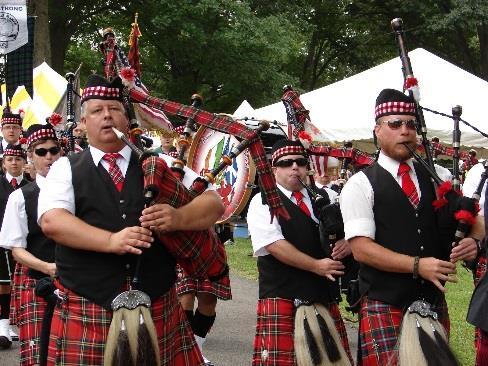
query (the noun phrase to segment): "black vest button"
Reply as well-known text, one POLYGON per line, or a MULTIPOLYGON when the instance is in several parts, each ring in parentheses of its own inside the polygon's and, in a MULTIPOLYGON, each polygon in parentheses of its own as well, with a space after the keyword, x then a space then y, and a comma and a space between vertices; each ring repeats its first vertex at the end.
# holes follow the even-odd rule
POLYGON ((424 250, 424 246, 420 246, 420 250, 423 251, 424 250))
POLYGON ((126 264, 126 266, 125 266, 128 271, 130 268, 130 264, 126 264))
POLYGON ((122 218, 125 219, 126 218, 126 214, 122 214, 122 218))
POLYGON ((121 204, 123 204, 125 202, 122 198, 119 202, 121 204))
POLYGON ((421 233, 421 229, 418 229, 418 233, 420 234, 421 233))

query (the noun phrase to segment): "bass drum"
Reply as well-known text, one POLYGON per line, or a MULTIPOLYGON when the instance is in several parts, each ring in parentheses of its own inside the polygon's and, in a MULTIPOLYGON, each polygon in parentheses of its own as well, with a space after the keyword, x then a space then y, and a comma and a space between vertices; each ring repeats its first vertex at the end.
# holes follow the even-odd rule
MULTIPOLYGON (((217 223, 224 223, 230 221, 233 216, 239 215, 242 210, 246 205, 250 197, 256 172, 255 166, 246 149, 245 151, 232 160, 232 164, 215 177, 214 187, 222 198, 226 210, 217 223)), ((240 142, 233 136, 201 126, 198 130, 193 139, 188 156, 188 167, 202 176, 213 169, 218 166, 223 155, 228 155, 233 147, 240 142)))

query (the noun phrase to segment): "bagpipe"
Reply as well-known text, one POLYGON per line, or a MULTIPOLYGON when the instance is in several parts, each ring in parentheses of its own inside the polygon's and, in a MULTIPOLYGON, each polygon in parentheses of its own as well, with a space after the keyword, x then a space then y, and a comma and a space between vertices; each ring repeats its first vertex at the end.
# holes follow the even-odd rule
MULTIPOLYGON (((455 106, 452 111, 452 117, 454 122, 452 155, 454 177, 453 182, 444 182, 440 179, 435 170, 433 156, 433 150, 430 143, 427 139, 427 130, 420 103, 418 81, 414 76, 405 42, 405 35, 401 18, 392 19, 391 25, 397 39, 404 78, 404 87, 414 99, 418 124, 417 131, 421 138, 424 152, 426 156, 425 160, 408 144, 403 144, 430 175, 437 190, 437 200, 433 202, 433 206, 440 213, 438 221, 444 222, 444 227, 456 227, 453 240, 456 244, 465 237, 475 222, 475 217, 479 209, 476 200, 472 198, 463 197, 460 191, 459 173, 460 139, 459 121, 462 110, 460 106, 455 106)), ((406 311, 403 319, 398 344, 400 364, 435 365, 459 365, 447 342, 447 333, 438 320, 438 314, 432 310, 432 305, 423 300, 417 300, 410 305, 406 311)))
MULTIPOLYGON (((294 335, 294 346, 298 365, 302 366, 311 364, 318 365, 324 364, 343 365, 351 365, 342 345, 332 318, 329 312, 324 306, 296 298, 293 303, 296 308, 294 335)), ((323 196, 318 190, 311 175, 309 175, 310 184, 298 179, 309 194, 315 214, 319 222, 319 231, 320 245, 326 258, 332 258, 332 250, 335 243, 344 238, 344 225, 338 201, 332 202, 325 191, 323 196)), ((297 93, 289 86, 285 86, 282 98, 287 114, 289 138, 295 140, 300 140, 309 155, 311 145, 304 141, 304 136, 308 136, 307 129, 313 133, 315 128, 309 119, 309 113, 302 104, 297 93)), ((340 301, 340 284, 332 294, 340 301)), ((336 150, 337 155, 343 157, 347 155, 345 151, 336 150)), ((327 158, 330 153, 330 147, 323 147, 329 154, 323 154, 327 158)), ((309 157, 309 163, 313 160, 309 157)))

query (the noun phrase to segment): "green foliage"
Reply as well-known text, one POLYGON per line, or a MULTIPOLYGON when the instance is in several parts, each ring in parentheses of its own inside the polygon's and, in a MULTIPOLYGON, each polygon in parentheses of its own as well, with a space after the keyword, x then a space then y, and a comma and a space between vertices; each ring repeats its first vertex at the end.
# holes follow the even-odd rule
POLYGON ((119 44, 127 51, 127 40, 135 13, 139 12, 139 23, 142 34, 140 45, 143 80, 153 94, 188 104, 191 94, 198 92, 205 97, 204 109, 231 113, 245 98, 256 108, 278 100, 283 84, 291 84, 301 91, 308 91, 331 83, 369 68, 397 55, 397 45, 390 26, 391 18, 403 17, 408 49, 423 47, 481 77, 488 79, 488 2, 480 0, 429 0, 423 1, 377 0, 298 0, 293 2, 281 0, 260 1, 256 0, 174 0, 95 1, 66 0, 49 2, 53 67, 61 73, 71 69, 82 60, 87 63, 84 73, 94 68, 99 72, 103 72, 97 56, 87 55, 97 51, 92 46, 101 41, 98 32, 109 25, 116 31, 119 44))

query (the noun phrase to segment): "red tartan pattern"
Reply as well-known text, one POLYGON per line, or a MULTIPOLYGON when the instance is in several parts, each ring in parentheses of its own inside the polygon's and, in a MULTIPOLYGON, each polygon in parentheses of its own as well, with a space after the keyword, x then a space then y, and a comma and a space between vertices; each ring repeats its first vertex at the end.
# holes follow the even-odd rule
MULTIPOLYGON (((364 297, 361 303, 361 307, 359 315, 359 333, 358 356, 357 366, 394 366, 398 364, 398 351, 396 348, 397 342, 400 332, 400 328, 403 317, 403 313, 402 309, 379 301, 369 299, 364 297)), ((449 336, 450 326, 447 305, 444 300, 441 305, 437 307, 436 311, 438 312, 440 323, 444 326, 449 336)))
POLYGON ((351 159, 351 163, 358 166, 367 166, 373 164, 375 161, 375 157, 367 153, 363 152, 358 149, 354 148, 335 148, 328 146, 311 145, 307 150, 311 155, 316 155, 329 156, 337 158, 347 158, 351 159))
MULTIPOLYGON (((481 278, 486 273, 487 269, 487 266, 488 262, 485 253, 478 258, 478 262, 477 262, 474 274, 474 285, 476 286, 481 278)), ((479 351, 480 345, 481 344, 479 339, 480 335, 480 329, 476 327, 475 330, 475 337, 474 341, 477 352, 479 351)), ((485 335, 486 337, 486 332, 485 335)))
POLYGON ((284 207, 277 190, 275 178, 266 157, 265 150, 257 132, 227 116, 214 114, 209 112, 168 100, 152 97, 140 90, 133 88, 130 91, 130 98, 134 101, 162 111, 172 115, 176 115, 185 119, 192 118, 196 123, 224 133, 232 135, 251 142, 248 148, 251 156, 256 166, 259 184, 263 193, 266 198, 266 203, 269 205, 272 217, 281 217, 288 219, 289 217, 288 213, 284 207))
POLYGON ((217 281, 213 282, 209 281, 208 279, 202 280, 191 277, 178 265, 177 267, 176 294, 179 296, 189 293, 208 293, 212 294, 221 300, 232 300, 232 295, 229 275, 227 275, 217 281))
MULTIPOLYGON (((189 231, 167 232, 159 235, 161 241, 187 273, 198 278, 206 278, 220 275, 226 268, 227 259, 225 249, 218 239, 215 233, 212 229, 197 231, 189 231)), ((174 174, 163 159, 155 156, 152 156, 144 160, 142 167, 144 176, 144 185, 145 189, 153 190, 156 189, 157 195, 154 202, 168 204, 176 208, 183 206, 192 200, 194 196, 174 174)))
MULTIPOLYGON (((439 155, 451 156, 450 157, 454 156, 455 150, 456 149, 441 144, 441 143, 434 142, 430 142, 433 151, 433 155, 436 157, 439 155)), ((465 151, 459 151, 459 155, 460 159, 464 160, 469 158, 469 152, 465 151)), ((423 145, 419 145, 418 149, 423 149, 423 145)))
POLYGON ((90 98, 103 99, 116 99, 120 98, 120 88, 101 86, 95 86, 93 87, 87 87, 83 89, 83 95, 82 93, 81 103, 90 98))
POLYGON ((22 124, 22 120, 19 115, 19 117, 5 117, 1 119, 1 126, 3 126, 7 124, 15 124, 21 126, 22 124))
POLYGON ((415 113, 415 103, 395 101, 387 102, 378 105, 375 109, 375 118, 377 119, 387 113, 392 114, 396 113, 398 114, 411 113, 415 113))
POLYGON ((47 304, 45 300, 35 295, 35 288, 37 281, 25 275, 20 295, 20 306, 17 312, 17 325, 19 329, 20 353, 20 365, 35 365, 39 364, 39 355, 40 337, 42 326, 42 322, 47 304))
POLYGON ((30 146, 33 142, 38 140, 41 139, 48 138, 57 139, 57 137, 54 130, 50 127, 48 128, 42 128, 30 134, 27 139, 27 146, 30 146))
POLYGON ((480 330, 479 336, 477 341, 476 350, 476 361, 475 366, 488 366, 488 333, 485 332, 480 330))
MULTIPOLYGON (((298 92, 292 89, 286 89, 281 98, 286 110, 287 114, 287 118, 289 122, 289 127, 292 127, 292 134, 296 140, 298 136, 301 131, 304 131, 305 126, 305 122, 310 119, 309 115, 309 111, 304 107, 300 99, 298 92)), ((291 138, 290 133, 289 134, 289 138, 291 138)))
POLYGON ((285 146, 279 149, 278 149, 273 153, 272 158, 272 162, 276 162, 280 157, 287 155, 302 155, 304 154, 304 150, 302 146, 285 146))
POLYGON ((121 170, 117 163, 117 159, 123 157, 118 153, 105 153, 102 159, 109 163, 109 167, 108 172, 114 184, 119 192, 123 191, 122 190, 124 181, 124 177, 121 170))
MULTIPOLYGON (((111 312, 91 302, 60 286, 62 299, 60 306, 56 306, 51 326, 51 333, 48 357, 48 365, 103 365, 103 354, 112 316, 111 312)), ((161 365, 168 366, 204 366, 203 359, 196 343, 189 324, 177 299, 174 288, 171 288, 165 295, 153 302, 151 311, 159 342, 161 365)))
POLYGON ((16 263, 14 272, 11 284, 11 293, 10 312, 9 316, 10 320, 10 324, 15 325, 17 324, 17 319, 18 313, 17 309, 20 309, 21 305, 21 295, 23 288, 23 284, 25 280, 28 267, 25 266, 19 263, 16 263))
MULTIPOLYGON (((295 308, 292 300, 277 298, 270 298, 266 299, 259 299, 257 306, 257 321, 252 366, 295 366, 296 362, 294 348, 294 336, 295 308), (267 357, 263 357, 263 350, 267 351, 267 357)), ((327 307, 339 333, 344 348, 352 364, 352 359, 349 347, 346 330, 337 304, 332 304, 327 307)))

